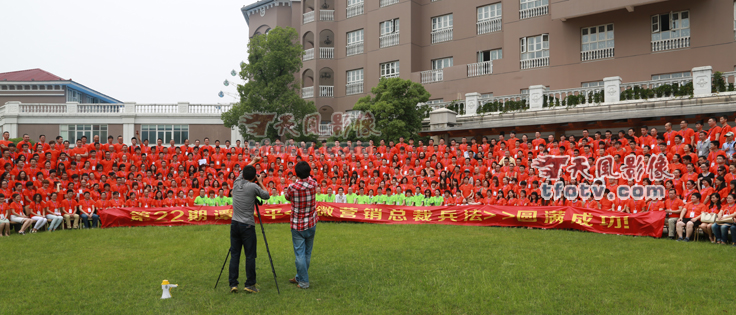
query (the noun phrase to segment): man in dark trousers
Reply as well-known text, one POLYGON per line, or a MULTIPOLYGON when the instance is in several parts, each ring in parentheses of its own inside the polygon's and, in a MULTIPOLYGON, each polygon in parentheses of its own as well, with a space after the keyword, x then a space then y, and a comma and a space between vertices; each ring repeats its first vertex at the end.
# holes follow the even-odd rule
POLYGON ((297 275, 288 281, 295 284, 302 289, 307 289, 309 285, 308 269, 309 269, 316 226, 318 220, 316 208, 316 196, 318 183, 310 176, 311 168, 307 162, 301 161, 296 164, 295 169, 296 174, 299 179, 285 189, 284 194, 285 198, 292 204, 291 219, 291 229, 297 275))
POLYGON ((241 254, 241 248, 244 248, 246 260, 245 264, 246 278, 244 290, 249 293, 256 293, 260 291, 256 287, 256 261, 257 253, 256 246, 257 242, 256 237, 254 214, 254 206, 257 196, 265 200, 269 199, 269 194, 262 182, 262 177, 256 173, 256 169, 252 165, 260 161, 260 157, 256 156, 242 171, 242 175, 235 180, 232 191, 233 205, 233 214, 230 232, 231 250, 232 257, 230 261, 229 272, 229 282, 232 294, 238 292, 239 263, 241 254))

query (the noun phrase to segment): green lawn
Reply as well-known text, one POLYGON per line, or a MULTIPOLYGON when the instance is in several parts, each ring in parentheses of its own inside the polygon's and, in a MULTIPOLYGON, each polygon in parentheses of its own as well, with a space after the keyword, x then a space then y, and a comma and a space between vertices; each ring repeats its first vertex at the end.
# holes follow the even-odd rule
MULTIPOLYGON (((661 314, 736 312, 736 287, 733 275, 736 247, 712 245, 708 242, 686 243, 642 237, 607 235, 570 231, 430 225, 388 225, 319 223, 310 273, 311 288, 303 291, 287 282, 295 273, 289 226, 285 224, 265 225, 282 295, 277 293, 259 228, 258 283, 262 291, 257 294, 228 294, 227 267, 217 289, 213 287, 229 245, 229 225, 207 226, 124 228, 66 231, 0 238, 0 247, 4 256, 0 260, 0 313, 67 314, 213 313, 217 314, 254 313, 283 314, 501 314, 518 313, 541 314, 661 314), (163 278, 181 287, 172 289, 173 299, 160 300, 163 278)), ((245 274, 241 266, 241 290, 245 274)))

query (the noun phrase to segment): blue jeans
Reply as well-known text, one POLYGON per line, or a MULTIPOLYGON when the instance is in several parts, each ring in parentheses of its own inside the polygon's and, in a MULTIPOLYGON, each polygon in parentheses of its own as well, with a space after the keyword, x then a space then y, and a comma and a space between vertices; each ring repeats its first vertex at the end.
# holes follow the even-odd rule
POLYGON ((297 271, 296 280, 302 288, 309 288, 309 282, 308 271, 310 264, 314 238, 316 229, 316 224, 315 226, 303 231, 291 230, 292 234, 292 238, 295 256, 295 263, 297 271))
MULTIPOLYGON (((83 213, 81 216, 83 222, 83 226, 87 228, 91 228, 88 215, 83 213)), ((96 214, 92 214, 91 217, 92 215, 93 226, 99 227, 99 216, 96 214)))
POLYGON ((713 232, 717 241, 721 241, 726 242, 728 241, 728 232, 730 228, 732 241, 736 241, 736 225, 730 224, 714 224, 712 227, 713 232))

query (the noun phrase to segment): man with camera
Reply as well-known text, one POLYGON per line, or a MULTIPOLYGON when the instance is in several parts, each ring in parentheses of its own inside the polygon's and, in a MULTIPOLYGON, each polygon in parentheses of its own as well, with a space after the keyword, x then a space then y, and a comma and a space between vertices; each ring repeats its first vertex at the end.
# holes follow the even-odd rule
POLYGON ((295 169, 296 174, 299 179, 284 190, 284 197, 292 204, 291 219, 291 229, 297 275, 288 281, 295 284, 300 288, 305 289, 309 288, 309 283, 308 270, 310 265, 312 248, 316 229, 316 224, 318 220, 316 208, 316 197, 318 184, 311 176, 311 167, 306 161, 301 161, 296 164, 295 169))
POLYGON ((257 256, 256 243, 257 245, 255 226, 254 213, 254 209, 257 196, 264 200, 269 199, 269 194, 262 181, 262 177, 252 165, 260 161, 260 156, 256 156, 242 171, 242 175, 235 180, 232 190, 233 206, 233 213, 230 233, 231 249, 232 257, 230 261, 229 272, 229 282, 232 293, 237 293, 238 289, 239 264, 241 253, 241 249, 244 249, 246 260, 245 264, 246 278, 244 290, 249 293, 256 293, 260 291, 256 287, 256 271, 255 260, 257 256))

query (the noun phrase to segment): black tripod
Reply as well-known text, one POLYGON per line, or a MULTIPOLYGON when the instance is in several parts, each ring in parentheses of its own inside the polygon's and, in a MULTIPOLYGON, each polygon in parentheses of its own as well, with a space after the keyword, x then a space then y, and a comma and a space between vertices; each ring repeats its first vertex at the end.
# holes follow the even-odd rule
MULTIPOLYGON (((256 212, 258 216, 264 240, 272 270, 278 294, 280 294, 280 290, 278 286, 277 276, 276 275, 275 270, 266 237, 265 232, 263 225, 261 216, 259 210, 259 205, 262 205, 262 201, 256 199, 255 206, 256 212)), ((228 259, 231 252, 231 248, 229 248, 226 258, 224 262, 219 276, 218 277, 215 287, 216 288, 219 282, 220 278, 228 259)))

